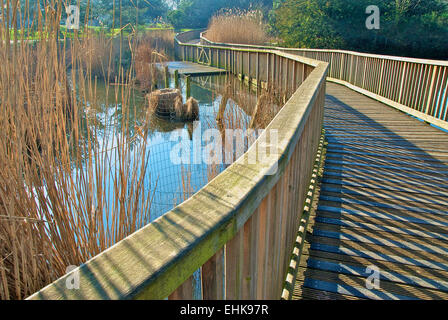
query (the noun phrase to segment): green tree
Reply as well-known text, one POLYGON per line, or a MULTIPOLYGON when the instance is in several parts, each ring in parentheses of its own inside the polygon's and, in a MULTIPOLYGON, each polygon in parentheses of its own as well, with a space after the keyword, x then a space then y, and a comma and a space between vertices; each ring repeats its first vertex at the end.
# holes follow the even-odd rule
POLYGON ((100 25, 111 27, 115 21, 115 27, 119 27, 121 22, 122 26, 129 24, 145 24, 150 22, 156 18, 166 16, 168 6, 165 0, 91 0, 90 5, 91 7, 89 13, 91 20, 98 21, 100 25))
POLYGON ((379 6, 381 14, 380 30, 368 30, 365 25, 366 17, 365 9, 373 3, 368 0, 349 1, 345 0, 277 0, 272 15, 271 22, 275 30, 286 46, 320 48, 331 48, 342 49, 398 55, 405 55, 419 57, 446 58, 448 54, 448 49, 446 40, 448 37, 446 1, 436 0, 376 0, 375 4, 379 6))

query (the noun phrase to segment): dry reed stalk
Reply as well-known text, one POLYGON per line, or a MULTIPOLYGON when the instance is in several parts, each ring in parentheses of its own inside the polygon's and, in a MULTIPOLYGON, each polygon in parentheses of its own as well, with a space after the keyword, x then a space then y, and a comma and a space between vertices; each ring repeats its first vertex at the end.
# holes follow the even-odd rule
POLYGON ((179 203, 181 203, 185 201, 191 197, 194 193, 194 189, 192 185, 192 173, 191 168, 189 165, 186 169, 186 167, 182 165, 181 168, 181 198, 179 203))
POLYGON ((137 39, 134 52, 135 56, 135 79, 141 90, 149 91, 153 89, 157 83, 158 71, 156 64, 164 65, 165 62, 168 61, 168 55, 166 52, 173 49, 174 43, 174 34, 167 32, 157 32, 153 31, 145 34, 137 39))
POLYGON ((159 52, 165 53, 165 57, 174 52, 174 42, 175 32, 172 30, 149 30, 138 36, 138 41, 141 43, 149 43, 150 47, 159 52))
POLYGON ((287 93, 276 88, 272 84, 266 88, 262 88, 257 99, 257 103, 252 113, 251 121, 249 127, 253 129, 257 128, 262 129, 266 128, 283 106, 286 102, 287 98, 287 93))
POLYGON ((223 11, 211 18, 206 34, 206 38, 214 42, 225 43, 263 45, 270 41, 266 31, 267 27, 263 20, 262 14, 260 11, 252 10, 247 11, 236 9, 232 9, 223 11))
MULTIPOLYGON (((23 299, 64 274, 68 266, 81 264, 148 223, 150 215, 151 195, 146 192, 148 156, 146 145, 147 132, 140 138, 131 136, 131 120, 130 101, 132 90, 129 84, 133 69, 125 70, 120 67, 113 71, 116 81, 126 85, 111 87, 107 80, 106 91, 114 94, 114 101, 98 101, 96 91, 94 50, 83 51, 83 43, 94 44, 93 35, 87 35, 87 39, 60 42, 57 37, 63 5, 59 1, 54 8, 47 6, 43 15, 34 16, 33 21, 42 39, 35 43, 15 40, 10 42, 10 30, 4 21, 0 21, 0 35, 3 40, 0 45, 0 57, 2 64, 0 71, 0 191, 0 299, 23 299), (112 135, 99 138, 100 134, 98 127, 93 125, 83 110, 88 107, 95 108, 104 103, 114 105, 119 121, 114 127, 112 135), (66 83, 72 83, 69 90, 66 83), (68 73, 68 65, 73 72, 68 73)), ((27 15, 13 7, 12 15, 23 22, 27 15)), ((110 74, 112 62, 110 58, 107 65, 101 64, 102 74, 110 74)), ((109 57, 113 55, 112 44, 108 48, 100 46, 103 52, 109 51, 109 57)))

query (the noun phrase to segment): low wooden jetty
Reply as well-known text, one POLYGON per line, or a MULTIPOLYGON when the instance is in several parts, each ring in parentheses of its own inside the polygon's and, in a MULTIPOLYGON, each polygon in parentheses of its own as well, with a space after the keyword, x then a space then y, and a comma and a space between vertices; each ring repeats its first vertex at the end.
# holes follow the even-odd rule
POLYGON ((171 61, 162 64, 158 63, 157 67, 162 70, 167 66, 170 74, 174 74, 176 69, 180 75, 187 76, 200 76, 215 75, 224 74, 228 72, 223 69, 218 68, 207 65, 194 63, 186 61, 171 61))

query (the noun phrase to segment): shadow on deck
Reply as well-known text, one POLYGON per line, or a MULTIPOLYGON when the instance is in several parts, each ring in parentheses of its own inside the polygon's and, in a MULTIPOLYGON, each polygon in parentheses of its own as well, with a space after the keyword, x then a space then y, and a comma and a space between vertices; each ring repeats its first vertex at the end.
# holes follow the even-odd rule
POLYGON ((312 216, 294 290, 294 299, 448 299, 448 212, 448 134, 398 111, 339 85, 329 83, 327 87, 324 126, 328 143, 326 153, 324 173, 321 181, 318 207, 312 216), (376 275, 380 282, 373 282, 376 275))

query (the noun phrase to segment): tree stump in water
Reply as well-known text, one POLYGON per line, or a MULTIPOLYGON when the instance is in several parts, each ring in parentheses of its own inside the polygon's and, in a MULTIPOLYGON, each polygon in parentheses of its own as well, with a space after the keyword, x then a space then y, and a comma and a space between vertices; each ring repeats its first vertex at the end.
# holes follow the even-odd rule
POLYGON ((198 102, 190 97, 184 105, 183 102, 181 93, 179 89, 159 89, 147 95, 149 106, 148 112, 152 112, 157 116, 161 118, 184 121, 189 121, 197 119, 199 115, 199 109, 198 102))

